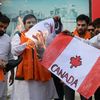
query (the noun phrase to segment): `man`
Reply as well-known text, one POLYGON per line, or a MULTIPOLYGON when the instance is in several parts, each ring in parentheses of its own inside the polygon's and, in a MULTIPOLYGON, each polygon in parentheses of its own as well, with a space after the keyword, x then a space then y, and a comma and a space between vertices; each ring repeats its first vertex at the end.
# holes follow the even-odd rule
POLYGON ((16 74, 15 82, 14 87, 12 98, 14 100, 49 100, 55 96, 55 90, 53 89, 54 85, 52 79, 51 80, 51 75, 39 62, 39 60, 37 56, 36 46, 34 42, 26 37, 25 34, 29 29, 37 23, 37 20, 35 16, 31 14, 27 14, 23 19, 23 22, 25 29, 24 31, 18 34, 15 34, 15 35, 12 40, 12 51, 13 55, 18 56, 22 56, 23 58, 22 62, 20 64, 17 69, 16 74))
POLYGON ((90 31, 89 33, 87 30, 90 19, 89 21, 89 17, 83 14, 82 14, 80 15, 76 18, 76 21, 77 25, 75 31, 74 30, 73 34, 85 39, 90 39, 91 37, 90 31))
MULTIPOLYGON (((0 14, 0 100, 7 100, 7 74, 4 73, 4 66, 5 68, 8 61, 8 59, 12 59, 11 50, 10 38, 6 33, 5 35, 6 31, 6 30, 10 22, 10 19, 5 15, 1 13, 0 14)), ((14 80, 14 72, 12 69, 10 79, 10 84, 12 84, 14 80)))
POLYGON ((88 24, 88 32, 92 33, 91 34, 91 38, 95 36, 94 32, 95 30, 95 28, 92 22, 88 24))
POLYGON ((95 27, 94 34, 95 36, 94 37, 90 39, 90 42, 94 43, 99 35, 100 31, 100 18, 96 18, 93 22, 93 26, 95 27))
MULTIPOLYGON (((90 32, 87 31, 88 25, 90 20, 89 17, 83 14, 79 15, 76 19, 76 23, 77 23, 75 31, 74 30, 73 35, 75 35, 85 39, 90 39, 91 37, 91 36, 90 32)), ((75 100, 75 91, 70 88, 67 86, 66 85, 65 92, 65 97, 66 99, 64 100, 75 100)), ((86 99, 82 96, 81 95, 81 100, 86 100, 88 99, 86 99)), ((92 97, 89 99, 88 100, 92 100, 92 97)))
POLYGON ((93 22, 94 28, 95 26, 95 32, 94 30, 95 35, 98 35, 100 32, 100 18, 96 18, 93 22))

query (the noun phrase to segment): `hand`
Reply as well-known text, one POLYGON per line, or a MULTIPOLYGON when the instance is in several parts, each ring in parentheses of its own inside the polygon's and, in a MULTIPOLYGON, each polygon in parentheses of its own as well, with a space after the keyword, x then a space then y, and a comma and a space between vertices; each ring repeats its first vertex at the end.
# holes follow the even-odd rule
POLYGON ((29 39, 27 42, 27 46, 29 46, 33 47, 35 45, 34 41, 33 41, 29 39))
POLYGON ((6 65, 6 61, 5 61, 1 59, 0 60, 0 68, 3 69, 4 69, 5 65, 6 65))
POLYGON ((45 46, 45 39, 43 35, 43 32, 39 30, 37 31, 39 31, 36 36, 38 41, 37 42, 37 47, 41 48, 45 48, 43 49, 47 48, 45 46))
POLYGON ((68 35, 74 37, 74 34, 68 30, 64 30, 62 33, 66 35, 68 35))

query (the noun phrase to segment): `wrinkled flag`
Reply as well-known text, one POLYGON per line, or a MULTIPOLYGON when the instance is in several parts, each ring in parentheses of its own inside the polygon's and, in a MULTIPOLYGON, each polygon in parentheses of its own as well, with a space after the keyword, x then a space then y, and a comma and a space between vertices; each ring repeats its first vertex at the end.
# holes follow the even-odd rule
POLYGON ((74 90, 75 90, 85 97, 88 98, 93 95, 96 90, 100 85, 100 57, 99 59, 100 54, 100 50, 85 43, 74 37, 74 38, 70 36, 61 34, 59 34, 48 47, 44 53, 43 59, 41 63, 50 71, 58 77, 67 85, 74 90))

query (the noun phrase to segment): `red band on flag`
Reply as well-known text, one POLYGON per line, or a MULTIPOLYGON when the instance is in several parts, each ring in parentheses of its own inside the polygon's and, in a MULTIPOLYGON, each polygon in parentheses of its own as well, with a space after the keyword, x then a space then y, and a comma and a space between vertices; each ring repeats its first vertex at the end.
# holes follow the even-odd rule
POLYGON ((100 85, 100 74, 99 76, 100 72, 100 59, 99 57, 93 67, 89 73, 86 77, 84 81, 83 81, 81 85, 77 91, 82 95, 86 97, 87 99, 91 96, 93 95, 96 90, 100 85), (95 85, 94 86, 94 84, 95 84, 95 85))
POLYGON ((53 42, 49 45, 45 52, 43 57, 43 61, 41 63, 47 68, 49 68, 51 65, 62 52, 67 46, 73 38, 70 36, 62 34, 60 34, 57 36, 56 37, 53 42), (62 46, 62 44, 63 44, 63 45, 62 46))

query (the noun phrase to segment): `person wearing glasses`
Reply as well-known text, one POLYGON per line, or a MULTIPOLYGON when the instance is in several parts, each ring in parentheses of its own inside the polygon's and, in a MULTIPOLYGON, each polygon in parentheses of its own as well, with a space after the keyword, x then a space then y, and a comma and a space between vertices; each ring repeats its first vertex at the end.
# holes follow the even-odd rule
POLYGON ((95 32, 94 34, 95 29, 94 24, 92 22, 88 24, 88 30, 87 28, 88 32, 92 33, 91 34, 91 38, 95 36, 95 32))

